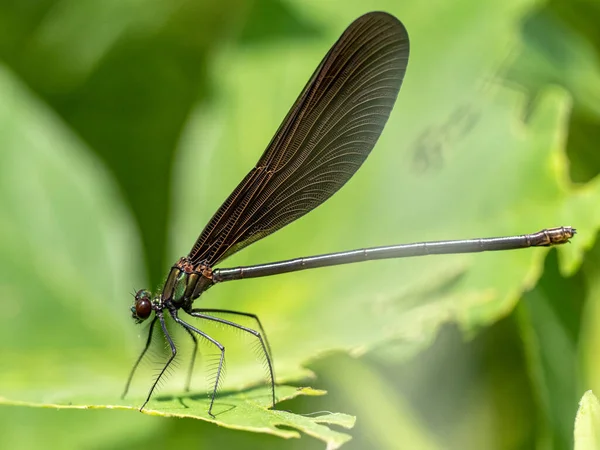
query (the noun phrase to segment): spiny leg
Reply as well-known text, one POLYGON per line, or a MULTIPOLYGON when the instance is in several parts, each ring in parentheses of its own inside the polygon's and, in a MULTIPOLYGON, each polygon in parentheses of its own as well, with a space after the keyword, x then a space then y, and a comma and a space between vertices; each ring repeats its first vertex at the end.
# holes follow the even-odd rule
POLYGON ((140 409, 141 412, 150 399, 155 388, 169 366, 174 359, 177 353, 177 350, 173 341, 169 333, 168 332, 162 312, 157 312, 156 315, 160 321, 161 327, 163 331, 164 335, 168 342, 170 346, 171 350, 171 356, 168 360, 156 379, 152 386, 144 403, 140 409))
POLYGON ((137 368, 147 351, 150 346, 152 340, 153 334, 153 329, 157 319, 156 315, 150 324, 148 337, 144 348, 134 365, 130 373, 123 393, 121 397, 123 399, 126 395, 129 389, 132 379, 137 368))
POLYGON ((198 346, 198 341, 195 335, 188 328, 184 327, 185 331, 189 334, 192 339, 194 343, 192 356, 189 368, 186 382, 184 390, 188 393, 190 389, 191 379, 193 372, 198 346))
POLYGON ((175 321, 187 329, 196 333, 205 338, 215 345, 220 350, 221 354, 217 371, 216 378, 212 394, 209 408, 208 413, 212 418, 216 417, 212 414, 212 410, 214 402, 219 385, 224 361, 225 347, 220 343, 205 333, 196 328, 179 318, 176 310, 169 310, 170 313, 175 321))
POLYGON ((225 309, 215 309, 211 308, 209 309, 201 308, 197 308, 190 311, 202 313, 219 313, 235 315, 247 317, 252 318, 257 324, 260 332, 265 342, 267 350, 273 364, 273 354, 266 333, 258 316, 254 314, 225 309))
MULTIPOLYGON (((208 315, 201 313, 209 310, 203 309, 194 309, 187 311, 191 316, 213 321, 236 328, 251 334, 259 340, 264 354, 266 358, 269 372, 272 395, 272 405, 275 406, 275 385, 274 372, 270 354, 267 350, 267 346, 265 345, 265 341, 260 333, 254 330, 233 322, 221 318, 208 315)), ((240 313, 241 316, 246 314, 240 313)), ((219 310, 211 310, 215 312, 219 310)))

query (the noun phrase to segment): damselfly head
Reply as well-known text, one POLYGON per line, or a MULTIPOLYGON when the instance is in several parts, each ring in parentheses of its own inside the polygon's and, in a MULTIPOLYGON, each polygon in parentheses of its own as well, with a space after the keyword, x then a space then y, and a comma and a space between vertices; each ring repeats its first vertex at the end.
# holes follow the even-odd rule
POLYGON ((150 315, 152 311, 151 293, 143 289, 136 292, 135 297, 135 302, 131 309, 132 314, 132 318, 136 320, 136 323, 140 323, 147 319, 150 315))

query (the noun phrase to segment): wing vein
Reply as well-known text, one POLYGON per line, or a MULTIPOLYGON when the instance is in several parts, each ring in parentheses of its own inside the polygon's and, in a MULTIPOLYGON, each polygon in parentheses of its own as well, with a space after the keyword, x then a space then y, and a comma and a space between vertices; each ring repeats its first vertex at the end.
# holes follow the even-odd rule
POLYGON ((396 18, 385 13, 375 12, 359 17, 349 26, 320 63, 282 123, 256 165, 246 176, 215 214, 201 234, 189 254, 189 259, 194 263, 217 264, 232 254, 301 217, 328 199, 350 179, 366 159, 379 137, 389 117, 404 77, 409 55, 409 39, 404 27, 396 18))

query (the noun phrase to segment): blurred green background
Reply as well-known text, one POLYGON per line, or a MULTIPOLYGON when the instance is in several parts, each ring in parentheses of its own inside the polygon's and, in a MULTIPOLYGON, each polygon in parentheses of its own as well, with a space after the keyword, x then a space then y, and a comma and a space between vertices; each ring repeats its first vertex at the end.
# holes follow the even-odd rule
MULTIPOLYGON (((3 448, 217 448, 334 448, 353 436, 344 449, 561 449, 574 447, 573 430, 578 403, 586 389, 600 390, 600 307, 600 248, 594 244, 600 221, 599 141, 600 135, 600 2, 593 0, 430 1, 365 0, 204 0, 4 0, 0 2, 0 442, 3 448), (579 233, 571 244, 557 249, 384 261, 226 284, 210 290, 199 303, 259 314, 270 338, 279 383, 328 390, 327 396, 298 396, 277 406, 291 414, 261 416, 293 440, 261 433, 260 407, 269 403, 262 370, 247 339, 214 327, 206 329, 228 344, 225 396, 239 394, 260 406, 251 413, 222 412, 214 424, 192 418, 154 417, 137 412, 163 354, 159 344, 151 363, 135 378, 129 400, 118 400, 130 367, 143 344, 145 327, 133 324, 129 314, 132 289, 159 287, 175 258, 186 254, 207 220, 256 161, 324 53, 352 20, 371 9, 394 13, 409 29, 412 55, 397 105, 380 140, 364 167, 336 196, 308 216, 226 261, 225 267, 356 248, 414 241, 519 234, 559 225, 575 225, 579 233), (337 425, 310 430, 311 417, 328 412, 356 415, 356 425, 350 431, 337 425)), ((181 392, 188 359, 183 359, 149 408, 160 413, 206 418, 207 401, 181 392)), ((203 373, 194 378, 195 392, 205 393, 203 373)), ((182 359, 190 354, 182 337, 182 359)), ((281 399, 294 389, 280 387, 281 399)))

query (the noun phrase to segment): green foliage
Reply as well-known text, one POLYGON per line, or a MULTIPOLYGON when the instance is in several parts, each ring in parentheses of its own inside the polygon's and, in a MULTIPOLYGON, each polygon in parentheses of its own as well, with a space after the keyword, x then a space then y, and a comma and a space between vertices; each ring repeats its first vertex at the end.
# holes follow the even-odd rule
MULTIPOLYGON (((351 428, 354 424, 354 418, 345 414, 324 412, 310 416, 303 416, 284 411, 268 410, 270 398, 270 388, 263 388, 237 392, 230 392, 219 396, 219 402, 213 413, 223 417, 218 420, 210 417, 207 412, 210 403, 206 396, 172 397, 159 397, 156 410, 150 408, 144 409, 147 414, 156 416, 201 419, 234 429, 266 433, 285 438, 300 437, 298 432, 277 427, 286 427, 298 430, 327 442, 329 448, 337 448, 351 438, 349 435, 333 431, 323 424, 351 428)), ((81 397, 78 402, 85 405, 41 404, 13 401, 2 399, 0 401, 8 405, 64 409, 82 409, 107 408, 117 410, 136 410, 137 408, 117 404, 107 405, 100 400, 81 397)), ((295 388, 281 385, 278 389, 278 397, 280 401, 288 400, 300 395, 312 396, 325 394, 325 391, 316 391, 309 388, 295 388)))
POLYGON ((600 448, 600 440, 598 434, 598 430, 600 430, 600 404, 597 398, 592 391, 587 391, 582 398, 579 407, 575 421, 575 432, 574 436, 575 442, 574 450, 594 450, 600 448))
MULTIPOLYGON (((323 445, 305 440, 284 442, 274 437, 299 437, 298 430, 335 448, 348 440, 353 417, 339 413, 300 414, 307 411, 350 411, 358 417, 355 448, 458 448, 572 448, 572 428, 578 398, 600 380, 597 358, 597 249, 591 250, 600 221, 597 141, 600 42, 595 42, 581 15, 600 17, 594 6, 555 2, 543 6, 526 0, 430 2, 425 10, 419 2, 372 1, 298 2, 96 1, 45 1, 27 10, 17 1, 0 5, 0 291, 1 295, 0 434, 13 447, 38 448, 47 438, 59 448, 193 445, 213 447, 219 443, 255 448, 323 445), (404 242, 524 233, 559 225, 575 225, 579 235, 548 258, 546 249, 375 262, 224 284, 209 291, 199 302, 206 306, 253 312, 261 318, 273 349, 277 379, 278 410, 271 410, 263 369, 250 350, 254 342, 209 324, 197 323, 226 344, 228 373, 211 419, 201 370, 194 376, 191 395, 182 391, 189 353, 185 335, 176 335, 183 349, 178 367, 146 409, 148 414, 206 421, 146 417, 134 411, 143 403, 156 365, 144 368, 134 379, 130 398, 118 399, 130 367, 145 338, 145 327, 135 326, 128 314, 131 288, 156 288, 173 260, 186 253, 205 222, 255 162, 319 60, 346 25, 363 12, 378 9, 389 11, 405 22, 411 38, 411 57, 405 82, 386 130, 364 167, 336 196, 305 218, 225 261, 228 267, 347 249, 404 242), (326 386, 332 395, 315 397, 323 392, 293 385, 326 386), (59 431, 71 422, 80 426, 70 438, 59 431), (49 411, 44 408, 91 409, 95 411, 49 411)), ((586 448, 586 436, 594 436, 596 397, 584 395, 575 430, 576 448, 586 448)), ((160 363, 165 354, 159 341, 150 363, 160 363)), ((214 350, 203 346, 200 359, 207 366, 214 350)))

